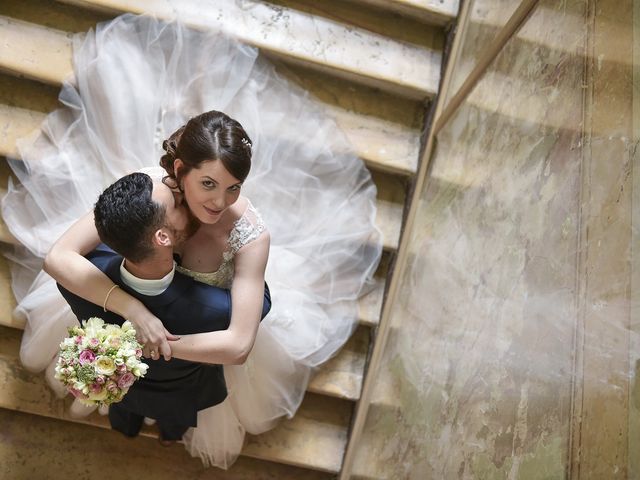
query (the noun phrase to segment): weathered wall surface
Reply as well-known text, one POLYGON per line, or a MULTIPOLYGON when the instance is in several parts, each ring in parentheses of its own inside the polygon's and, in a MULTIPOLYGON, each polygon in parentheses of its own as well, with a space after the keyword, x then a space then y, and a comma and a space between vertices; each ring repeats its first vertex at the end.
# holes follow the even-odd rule
MULTIPOLYGON (((632 213, 640 175, 633 170, 637 136, 634 132, 633 1, 542 0, 516 36, 509 40, 484 77, 440 133, 411 239, 410 259, 393 312, 393 332, 388 343, 374 406, 369 415, 356 471, 391 479, 464 479, 637 478, 639 388, 635 382, 635 364, 640 355, 637 319, 637 286, 634 250, 638 241, 632 213)), ((459 71, 468 72, 490 36, 492 17, 497 31, 506 20, 490 12, 515 10, 515 2, 482 0, 474 3, 470 21, 477 22, 467 31, 459 71)), ((456 71, 453 84, 461 84, 465 78, 456 71)))

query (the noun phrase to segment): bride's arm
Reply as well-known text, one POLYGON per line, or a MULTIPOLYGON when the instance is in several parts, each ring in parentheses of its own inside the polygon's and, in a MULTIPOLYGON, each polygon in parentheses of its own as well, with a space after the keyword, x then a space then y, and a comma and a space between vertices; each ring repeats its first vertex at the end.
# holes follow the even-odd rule
POLYGON ((264 296, 264 276, 269 252, 270 238, 266 230, 257 239, 242 247, 236 254, 234 260, 235 271, 231 290, 232 314, 229 328, 225 330, 182 336, 180 340, 170 342, 172 349, 173 357, 202 363, 223 364, 240 364, 244 363, 253 346, 262 315, 264 296))
MULTIPOLYGON (((83 256, 95 248, 100 242, 94 221, 93 210, 82 217, 67 230, 53 246, 45 258, 43 269, 66 289, 79 296, 97 305, 103 306, 107 294, 114 284, 104 273, 83 256)), ((131 321, 136 329, 138 338, 145 346, 145 354, 152 348, 159 348, 159 352, 168 360, 171 356, 171 349, 167 339, 178 339, 165 329, 161 321, 151 314, 141 302, 117 287, 109 295, 106 305, 107 309, 131 321)))

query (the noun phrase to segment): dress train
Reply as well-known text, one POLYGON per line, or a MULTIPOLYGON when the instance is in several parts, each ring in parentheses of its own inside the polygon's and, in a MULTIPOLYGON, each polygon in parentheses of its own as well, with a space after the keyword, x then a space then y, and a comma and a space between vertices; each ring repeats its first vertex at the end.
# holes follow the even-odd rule
POLYGON ((306 93, 280 76, 256 50, 218 33, 204 33, 187 28, 178 22, 165 22, 142 16, 124 15, 73 39, 75 84, 65 83, 59 97, 64 107, 48 115, 40 132, 19 142, 21 160, 10 163, 21 185, 11 185, 2 203, 2 215, 10 231, 25 246, 11 255, 14 292, 19 303, 16 311, 26 322, 20 357, 27 368, 39 372, 49 365, 67 328, 77 322, 48 275, 38 270, 44 256, 56 239, 78 218, 91 208, 101 190, 124 174, 158 164, 162 141, 190 117, 211 109, 224 111, 243 125, 253 142, 253 166, 242 190, 260 212, 270 232, 272 244, 266 278, 272 291, 273 309, 261 325, 253 352, 245 366, 224 367, 230 394, 221 408, 200 411, 198 426, 184 436, 189 450, 209 463, 227 468, 239 453, 245 432, 259 433, 273 427, 279 418, 292 416, 301 403, 312 370, 337 352, 357 326, 357 298, 368 288, 381 254, 381 236, 375 225, 376 190, 366 167, 351 151, 343 133, 306 93))

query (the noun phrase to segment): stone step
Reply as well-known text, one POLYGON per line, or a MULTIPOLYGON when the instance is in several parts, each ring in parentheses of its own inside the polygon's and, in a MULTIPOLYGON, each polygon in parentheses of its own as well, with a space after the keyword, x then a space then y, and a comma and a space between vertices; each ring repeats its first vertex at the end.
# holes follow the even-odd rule
POLYGON ((72 75, 71 54, 71 35, 57 30, 43 27, 36 27, 30 28, 30 24, 2 16, 0 20, 0 29, 3 35, 3 40, 0 44, 0 69, 13 74, 49 83, 61 83, 72 75))
MULTIPOLYGON (((391 176, 381 175, 375 179, 378 186, 377 218, 376 223, 383 233, 384 248, 388 250, 394 250, 398 247, 404 204, 404 196, 402 184, 391 176)), ((5 105, 0 105, 0 156, 18 157, 15 145, 16 139, 38 129, 44 117, 42 113, 5 105)))
POLYGON ((32 110, 0 104, 0 155, 7 157, 15 158, 19 157, 16 145, 17 139, 28 135, 39 128, 46 115, 44 113, 32 110))
MULTIPOLYGON (((355 27, 384 36, 395 41, 442 50, 444 43, 444 31, 442 23, 434 22, 426 22, 414 15, 401 15, 393 9, 394 5, 388 2, 389 8, 379 8, 365 0, 325 0, 321 1, 315 0, 269 0, 267 3, 306 13, 315 16, 326 18, 349 27, 355 27)), ((379 6, 386 5, 379 2, 379 6)))
POLYGON ((3 434, 0 438, 0 478, 8 480, 28 479, 67 480, 71 478, 115 479, 120 478, 164 480, 187 479, 212 480, 248 480, 261 479, 296 480, 330 480, 336 477, 328 473, 316 471, 244 457, 240 457, 229 470, 225 471, 216 468, 204 469, 200 460, 191 456, 181 444, 162 449, 154 439, 147 437, 139 437, 135 439, 126 439, 118 432, 105 429, 98 429, 91 426, 4 409, 0 409, 0 422, 3 434), (105 452, 109 452, 109 457, 118 461, 105 461, 105 452), (80 462, 78 452, 82 452, 80 462))
MULTIPOLYGON (((324 76, 321 84, 305 78, 318 75, 296 68, 295 74, 306 89, 320 99, 320 103, 329 114, 334 117, 353 145, 356 151, 370 167, 406 175, 415 174, 419 153, 419 119, 415 102, 401 102, 413 115, 406 114, 398 121, 399 115, 394 112, 394 98, 386 98, 374 89, 358 86, 324 76), (353 110, 353 104, 370 104, 379 105, 376 110, 362 113, 353 110), (392 116, 393 120, 385 118, 392 116)), ((0 70, 15 75, 58 86, 65 80, 73 78, 71 34, 0 15, 0 28, 3 32, 3 41, 0 45, 0 70)))
POLYGON ((370 329, 364 326, 360 326, 348 341, 335 356, 321 366, 308 385, 308 391, 314 393, 347 400, 357 401, 360 397, 366 360, 370 343, 370 329))
POLYGON ((293 419, 284 422, 274 430, 258 436, 250 436, 242 454, 255 458, 272 461, 334 473, 340 470, 348 435, 348 427, 353 410, 353 405, 346 401, 311 394, 307 394, 300 408, 293 419))
MULTIPOLYGON (((9 167, 5 161, 0 161, 0 199, 6 194, 7 190, 9 173, 10 171, 9 167)), ((2 218, 0 214, 0 244, 4 243, 9 244, 17 244, 17 241, 10 232, 2 218)))
POLYGON ((349 0, 355 3, 373 6, 382 9, 398 13, 412 18, 416 18, 430 24, 439 25, 445 25, 453 21, 458 14, 459 4, 459 0, 349 0))
POLYGON ((97 23, 109 20, 113 16, 101 14, 97 12, 79 8, 49 0, 30 0, 26 2, 22 0, 3 0, 0 4, 0 15, 22 20, 36 23, 53 28, 76 33, 85 32, 94 27, 97 23))
POLYGON ((360 326, 336 356, 321 366, 319 370, 312 379, 308 387, 309 392, 355 401, 359 399, 362 387, 363 375, 371 337, 369 328, 360 326))
POLYGON ((423 99, 433 96, 438 89, 442 53, 440 49, 423 47, 392 40, 383 35, 294 9, 253 0, 245 0, 241 5, 225 0, 209 0, 205 5, 199 0, 58 0, 64 3, 112 14, 128 12, 140 14, 144 13, 165 19, 172 19, 178 17, 186 23, 197 28, 216 28, 272 55, 294 63, 301 63, 323 71, 330 70, 337 75, 413 98, 423 99))
POLYGON ((385 286, 385 278, 377 275, 374 279, 374 285, 371 291, 362 296, 359 300, 359 323, 370 327, 374 327, 378 325, 383 301, 385 286))
MULTIPOLYGON (((264 434, 256 436, 249 436, 242 454, 250 457, 334 473, 339 471, 347 437, 347 428, 353 405, 346 401, 308 394, 294 418, 283 422, 276 428, 264 434)), ((45 383, 43 375, 27 372, 20 364, 18 357, 21 332, 0 326, 0 381, 4 387, 0 391, 0 407, 12 410, 69 421, 77 421, 69 417, 67 410, 69 399, 59 401, 45 383)), ((94 413, 82 422, 77 422, 108 428, 108 419, 94 413)), ((149 427, 141 433, 145 436, 156 436, 149 427)))
POLYGON ((404 208, 404 204, 378 198, 377 207, 376 224, 381 229, 383 237, 383 245, 385 249, 395 251, 398 247, 404 208))
POLYGON ((11 278, 8 260, 4 256, 0 254, 0 325, 15 328, 24 328, 23 322, 22 322, 13 318, 13 311, 16 305, 15 297, 11 288, 11 278))

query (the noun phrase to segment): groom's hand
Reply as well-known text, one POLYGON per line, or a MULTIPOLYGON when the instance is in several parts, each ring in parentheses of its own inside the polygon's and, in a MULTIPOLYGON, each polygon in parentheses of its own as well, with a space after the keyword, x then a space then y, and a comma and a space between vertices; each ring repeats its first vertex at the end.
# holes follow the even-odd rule
POLYGON ((177 340, 181 337, 171 334, 163 326, 161 336, 158 336, 157 332, 149 332, 146 336, 142 335, 138 335, 138 341, 144 345, 143 350, 143 355, 148 358, 152 358, 154 360, 158 360, 162 356, 168 362, 172 357, 172 353, 168 341, 171 340, 177 340), (144 341, 146 337, 148 340, 144 341))
POLYGON ((145 308, 129 319, 136 329, 137 337, 138 341, 143 345, 143 356, 157 360, 162 356, 167 361, 171 359, 172 355, 171 349, 168 340, 177 340, 181 337, 172 334, 168 332, 160 320, 145 308))

